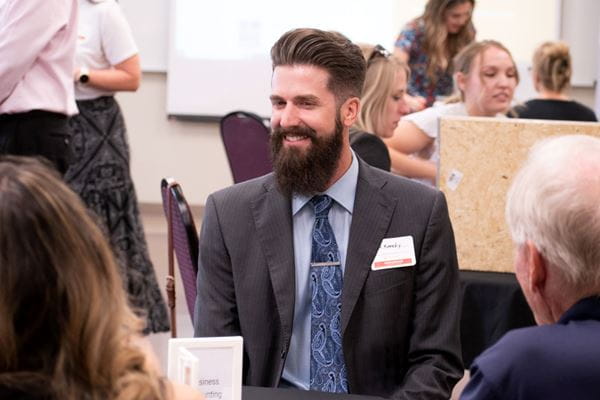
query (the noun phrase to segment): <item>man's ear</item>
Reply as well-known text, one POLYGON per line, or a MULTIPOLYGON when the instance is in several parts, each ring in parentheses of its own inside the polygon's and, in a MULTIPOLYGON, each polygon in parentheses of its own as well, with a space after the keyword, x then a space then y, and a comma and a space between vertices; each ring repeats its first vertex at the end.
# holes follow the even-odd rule
POLYGON ((556 294, 549 283, 551 271, 547 261, 537 247, 532 243, 528 241, 525 246, 526 246, 525 262, 528 276, 527 289, 523 291, 529 293, 525 295, 532 310, 538 325, 556 323, 560 316, 557 316, 552 306, 553 298, 556 294))
POLYGON ((544 293, 547 276, 547 263, 543 256, 534 244, 528 241, 526 244, 527 248, 527 260, 529 279, 529 288, 531 292, 537 294, 544 293))
POLYGON ((345 127, 349 127, 353 125, 357 119, 359 114, 361 105, 359 97, 352 97, 347 99, 344 103, 341 108, 340 114, 342 123, 345 127))
POLYGON ((457 72, 455 75, 455 81, 457 86, 461 93, 464 93, 466 86, 466 84, 467 76, 461 72, 457 72))

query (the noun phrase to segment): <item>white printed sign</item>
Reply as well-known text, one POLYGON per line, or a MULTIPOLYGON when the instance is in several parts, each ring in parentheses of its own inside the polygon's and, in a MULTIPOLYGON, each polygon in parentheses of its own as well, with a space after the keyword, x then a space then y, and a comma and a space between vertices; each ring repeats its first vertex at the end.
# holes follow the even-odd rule
POLYGON ((371 265, 371 270, 375 271, 380 270, 413 266, 416 264, 416 260, 414 246, 414 242, 412 236, 401 236, 403 237, 385 238, 383 239, 371 265))
POLYGON ((187 338, 169 339, 168 372, 168 378, 174 381, 192 386, 202 392, 206 399, 229 400, 241 400, 241 388, 243 345, 243 337, 187 338))

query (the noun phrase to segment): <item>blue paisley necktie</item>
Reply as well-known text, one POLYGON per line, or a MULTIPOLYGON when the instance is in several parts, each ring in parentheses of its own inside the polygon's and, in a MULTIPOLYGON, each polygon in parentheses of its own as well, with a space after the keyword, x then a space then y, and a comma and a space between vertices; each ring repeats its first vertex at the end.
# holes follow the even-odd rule
POLYGON ((342 346, 341 321, 342 271, 337 243, 331 226, 328 220, 328 213, 334 201, 326 194, 312 197, 311 202, 315 211, 315 223, 312 235, 312 249, 310 275, 311 300, 311 346, 310 369, 310 389, 325 392, 338 392, 347 393, 347 379, 342 346))

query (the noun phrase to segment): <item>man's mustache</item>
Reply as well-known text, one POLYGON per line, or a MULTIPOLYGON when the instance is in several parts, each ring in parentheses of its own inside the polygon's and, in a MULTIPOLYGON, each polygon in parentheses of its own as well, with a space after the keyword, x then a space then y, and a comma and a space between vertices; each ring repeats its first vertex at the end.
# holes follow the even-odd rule
POLYGON ((295 126, 291 127, 284 128, 280 127, 273 128, 271 133, 272 137, 272 140, 283 140, 284 137, 288 135, 293 136, 305 136, 309 138, 313 141, 317 139, 317 134, 315 130, 306 126, 295 126))

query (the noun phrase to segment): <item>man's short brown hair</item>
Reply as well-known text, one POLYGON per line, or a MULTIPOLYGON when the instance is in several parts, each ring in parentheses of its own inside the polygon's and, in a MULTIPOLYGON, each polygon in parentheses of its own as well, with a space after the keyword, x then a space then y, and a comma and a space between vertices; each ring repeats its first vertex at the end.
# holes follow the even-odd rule
POLYGON ((302 28, 289 31, 283 34, 273 46, 271 50, 271 54, 273 69, 278 66, 311 65, 325 69, 329 74, 328 88, 333 93, 340 104, 350 97, 360 97, 365 78, 366 64, 360 48, 343 35, 337 32, 325 31, 307 28, 302 28))

